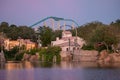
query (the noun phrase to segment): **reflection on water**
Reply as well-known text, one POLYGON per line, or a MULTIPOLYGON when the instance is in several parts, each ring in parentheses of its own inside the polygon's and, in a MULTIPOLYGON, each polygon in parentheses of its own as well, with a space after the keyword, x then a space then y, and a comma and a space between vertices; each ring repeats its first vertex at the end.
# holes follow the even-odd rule
POLYGON ((25 61, 27 62, 12 62, 4 63, 0 63, 0 69, 10 70, 17 69, 26 69, 41 68, 53 68, 68 69, 83 68, 120 68, 120 63, 104 63, 90 62, 69 62, 63 61, 59 63, 45 62, 38 62, 40 61, 36 62, 29 62, 25 61))
POLYGON ((120 72, 120 63, 104 63, 88 62, 64 62, 66 61, 59 63, 43 62, 18 62, 16 63, 12 62, 4 63, 0 63, 0 80, 120 80, 120 76, 119 78, 120 72))

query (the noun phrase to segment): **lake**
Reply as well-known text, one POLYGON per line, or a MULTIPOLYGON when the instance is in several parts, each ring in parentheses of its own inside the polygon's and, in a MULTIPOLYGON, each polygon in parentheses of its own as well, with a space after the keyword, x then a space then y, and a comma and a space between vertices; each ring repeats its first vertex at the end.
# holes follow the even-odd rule
POLYGON ((120 80, 120 63, 103 63, 99 64, 95 62, 69 62, 63 61, 60 63, 43 62, 39 62, 40 61, 36 62, 14 62, 0 63, 0 80, 120 80))

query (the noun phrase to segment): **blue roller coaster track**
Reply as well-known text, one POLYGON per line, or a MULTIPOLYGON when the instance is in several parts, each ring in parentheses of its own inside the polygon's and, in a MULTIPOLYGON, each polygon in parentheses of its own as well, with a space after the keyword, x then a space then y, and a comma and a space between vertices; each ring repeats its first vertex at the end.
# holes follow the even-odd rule
POLYGON ((49 19, 54 19, 56 21, 63 21, 61 20, 66 21, 70 21, 76 24, 78 28, 79 24, 78 26, 77 22, 75 22, 75 21, 71 19, 66 19, 57 17, 49 16, 51 17, 47 17, 31 25, 30 27, 34 27, 36 25, 40 24, 40 23, 45 21, 49 19))

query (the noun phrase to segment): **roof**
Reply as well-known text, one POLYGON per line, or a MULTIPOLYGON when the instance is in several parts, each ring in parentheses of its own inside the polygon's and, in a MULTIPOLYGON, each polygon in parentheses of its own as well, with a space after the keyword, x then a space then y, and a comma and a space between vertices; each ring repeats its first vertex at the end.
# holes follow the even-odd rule
MULTIPOLYGON (((64 43, 56 45, 62 47, 69 46, 69 42, 64 42, 66 43, 64 43)), ((72 41, 70 42, 70 46, 81 46, 79 44, 72 41)))
POLYGON ((70 39, 71 40, 76 39, 76 37, 63 37, 59 40, 66 40, 70 39))

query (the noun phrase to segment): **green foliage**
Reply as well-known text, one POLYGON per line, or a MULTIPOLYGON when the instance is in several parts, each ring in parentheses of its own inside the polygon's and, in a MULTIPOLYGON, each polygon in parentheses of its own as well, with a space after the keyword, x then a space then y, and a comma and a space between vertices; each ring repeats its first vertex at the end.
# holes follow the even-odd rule
POLYGON ((23 39, 31 39, 32 41, 36 41, 37 37, 36 39, 36 35, 33 29, 29 27, 25 26, 19 26, 18 30, 19 28, 19 36, 23 39))
POLYGON ((57 37, 61 38, 62 36, 62 30, 57 30, 52 33, 55 35, 52 35, 52 41, 55 41, 56 40, 56 36, 57 37))
POLYGON ((94 50, 94 46, 89 44, 87 45, 83 45, 82 49, 85 50, 94 50))
POLYGON ((39 52, 39 53, 44 55, 45 54, 47 53, 47 49, 45 48, 41 48, 39 52))
POLYGON ((40 36, 40 40, 42 41, 42 46, 46 46, 50 45, 50 44, 52 40, 53 33, 51 28, 43 26, 44 27, 39 27, 38 31, 40 36))
POLYGON ((109 48, 110 47, 112 46, 110 45, 117 44, 118 41, 115 35, 112 34, 107 27, 103 26, 99 26, 93 33, 90 39, 90 41, 92 44, 101 43, 105 46, 99 46, 101 47, 98 49, 99 51, 106 48, 103 47, 106 47, 107 51, 109 48))
POLYGON ((77 28, 78 34, 78 36, 83 38, 83 40, 84 38, 87 44, 86 46, 83 46, 83 49, 89 48, 91 49, 89 44, 91 44, 96 50, 100 51, 104 49, 111 50, 111 45, 115 45, 118 44, 118 43, 120 39, 120 21, 119 19, 117 20, 114 22, 113 22, 109 25, 102 24, 101 22, 93 22, 89 23, 77 28), (105 44, 96 48, 94 45, 98 43, 102 43, 105 44))
POLYGON ((17 61, 21 61, 23 57, 24 53, 19 53, 21 54, 16 55, 15 60, 17 61))
POLYGON ((51 46, 53 47, 49 46, 48 45, 47 52, 48 54, 52 54, 55 55, 59 54, 59 53, 61 50, 62 49, 58 46, 51 46))
POLYGON ((13 39, 11 40, 15 40, 18 39, 19 35, 19 30, 16 25, 10 25, 12 26, 8 27, 8 32, 6 33, 7 37, 13 39))
POLYGON ((4 33, 8 31, 9 24, 6 22, 2 22, 0 25, 0 32, 4 32, 4 33))
POLYGON ((40 37, 41 42, 43 47, 48 46, 51 44, 51 41, 56 40, 56 36, 57 37, 61 38, 62 34, 62 30, 58 30, 54 31, 49 27, 48 27, 42 26, 44 27, 39 27, 38 32, 38 34, 40 37))
POLYGON ((15 46, 15 47, 8 51, 9 50, 4 50, 5 58, 8 60, 15 60, 15 56, 19 51, 19 47, 15 46))
POLYGON ((56 55, 56 59, 58 63, 60 60, 60 54, 59 54, 61 50, 61 48, 57 46, 50 46, 46 49, 47 48, 41 48, 40 52, 39 50, 40 59, 41 61, 44 57, 44 61, 48 61, 53 62, 53 59, 56 55))
POLYGON ((0 32, 1 32, 5 33, 7 37, 13 40, 15 40, 19 38, 20 37, 24 39, 31 39, 32 41, 36 41, 37 37, 36 39, 36 35, 33 29, 29 27, 25 26, 21 26, 17 27, 17 26, 13 24, 9 26, 10 25, 6 22, 2 22, 0 26, 0 32))
POLYGON ((90 42, 93 43, 103 42, 104 41, 105 31, 105 27, 101 26, 100 26, 94 30, 90 38, 90 42))
POLYGON ((89 23, 88 23, 77 28, 78 35, 77 33, 78 36, 83 38, 85 41, 89 41, 90 38, 94 30, 100 25, 105 25, 100 22, 96 21, 93 22, 89 23))
POLYGON ((28 54, 35 55, 36 53, 37 51, 38 53, 38 49, 36 48, 32 48, 34 49, 27 50, 26 53, 28 54))
POLYGON ((21 59, 22 59, 25 52, 26 51, 21 49, 23 48, 16 46, 15 47, 11 48, 13 49, 7 50, 3 48, 4 53, 6 60, 14 60, 21 61, 21 59))

